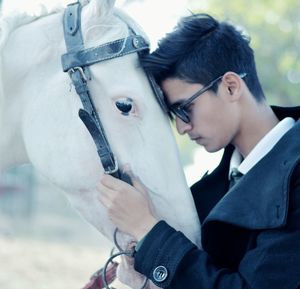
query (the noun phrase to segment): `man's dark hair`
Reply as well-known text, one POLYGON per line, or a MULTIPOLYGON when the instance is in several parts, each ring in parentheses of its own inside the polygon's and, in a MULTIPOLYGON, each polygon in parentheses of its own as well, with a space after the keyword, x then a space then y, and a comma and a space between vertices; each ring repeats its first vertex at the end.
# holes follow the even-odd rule
MULTIPOLYGON (((232 25, 226 22, 219 22, 212 17, 206 14, 193 14, 193 15, 182 18, 178 24, 172 32, 167 34, 158 44, 158 48, 153 52, 142 59, 142 65, 146 71, 151 73, 159 84, 167 78, 173 77, 178 78, 190 83, 198 83, 205 85, 214 79, 229 71, 237 73, 248 73, 244 80, 248 88, 255 98, 259 101, 265 98, 264 94, 257 76, 253 50, 250 48, 248 39, 232 25)), ((217 85, 212 88, 215 93, 217 90, 217 85)))

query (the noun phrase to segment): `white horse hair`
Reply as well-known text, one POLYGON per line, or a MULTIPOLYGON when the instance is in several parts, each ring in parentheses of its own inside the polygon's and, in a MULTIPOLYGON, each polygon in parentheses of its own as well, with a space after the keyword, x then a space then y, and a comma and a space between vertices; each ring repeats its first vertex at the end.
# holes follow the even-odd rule
MULTIPOLYGON (((0 38, 0 170, 23 163, 31 163, 37 171, 57 186, 63 189, 72 204, 86 220, 96 227, 101 233, 111 240, 115 228, 108 218, 105 210, 99 201, 96 185, 103 173, 103 168, 99 160, 93 140, 78 116, 78 111, 82 106, 74 88, 70 88, 70 80, 67 73, 62 72, 60 58, 66 51, 64 42, 62 22, 63 10, 55 10, 38 17, 25 15, 2 18, 0 22, 1 31, 0 38)), ((151 199, 158 217, 165 220, 175 228, 182 231, 196 244, 200 245, 200 226, 190 192, 186 184, 173 135, 167 117, 162 111, 157 102, 145 74, 139 66, 137 53, 124 56, 90 66, 92 79, 88 84, 91 95, 104 127, 109 142, 121 167, 128 162, 134 174, 138 176, 149 190, 151 199), (123 114, 117 109, 115 104, 118 99, 133 99, 133 108, 129 114, 123 114)), ((146 37, 138 25, 126 13, 114 8, 114 0, 92 0, 83 2, 82 17, 82 30, 85 47, 92 47, 128 36, 128 24, 136 33, 146 37)), ((135 288, 140 286, 138 275, 131 271, 122 274, 122 281, 135 288)), ((123 234, 120 238, 123 246, 127 245, 131 238, 123 234)))

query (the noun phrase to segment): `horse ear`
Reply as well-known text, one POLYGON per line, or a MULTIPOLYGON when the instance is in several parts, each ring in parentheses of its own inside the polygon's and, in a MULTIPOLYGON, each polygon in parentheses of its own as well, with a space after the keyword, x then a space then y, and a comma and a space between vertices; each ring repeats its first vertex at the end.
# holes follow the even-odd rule
POLYGON ((88 7, 93 15, 100 17, 104 15, 105 15, 109 14, 112 10, 115 4, 115 0, 88 0, 89 3, 87 7, 88 7))

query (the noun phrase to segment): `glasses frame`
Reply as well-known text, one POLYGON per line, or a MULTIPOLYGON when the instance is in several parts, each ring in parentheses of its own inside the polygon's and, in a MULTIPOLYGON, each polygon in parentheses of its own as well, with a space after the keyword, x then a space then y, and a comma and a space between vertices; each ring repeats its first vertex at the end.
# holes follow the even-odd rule
MULTIPOLYGON (((210 83, 202 88, 187 99, 179 103, 175 103, 171 105, 169 105, 169 111, 186 123, 190 123, 191 121, 190 120, 189 113, 186 109, 195 99, 210 89, 219 81, 223 78, 224 74, 223 74, 210 82, 210 83)), ((242 74, 238 74, 240 78, 244 78, 247 74, 248 73, 240 73, 242 74)))

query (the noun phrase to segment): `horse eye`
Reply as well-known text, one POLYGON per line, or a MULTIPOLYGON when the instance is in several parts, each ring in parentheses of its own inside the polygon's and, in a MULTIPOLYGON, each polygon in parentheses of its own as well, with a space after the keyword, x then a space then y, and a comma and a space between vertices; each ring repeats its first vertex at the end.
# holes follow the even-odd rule
POLYGON ((131 111, 133 107, 133 100, 130 98, 124 98, 116 101, 115 104, 119 111, 124 115, 128 115, 131 111))

